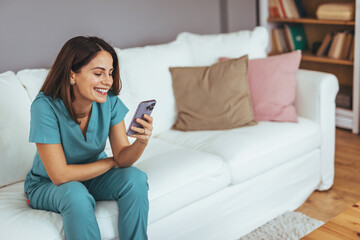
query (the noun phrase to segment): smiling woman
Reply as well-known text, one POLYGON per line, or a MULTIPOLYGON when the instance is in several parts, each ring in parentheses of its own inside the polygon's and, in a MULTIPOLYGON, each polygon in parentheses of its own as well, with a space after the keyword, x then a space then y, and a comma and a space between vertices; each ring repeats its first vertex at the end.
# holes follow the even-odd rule
POLYGON ((146 129, 146 134, 138 134, 130 135, 137 140, 130 145, 126 133, 124 118, 128 110, 122 101, 118 97, 121 85, 117 55, 112 47, 103 40, 96 37, 75 37, 66 42, 57 57, 39 93, 31 105, 31 120, 29 141, 36 143, 37 150, 32 167, 25 180, 25 192, 30 201, 30 206, 36 209, 42 209, 61 213, 64 225, 64 231, 66 239, 100 239, 100 233, 94 212, 96 200, 117 200, 119 209, 119 235, 121 239, 147 239, 148 197, 147 174, 132 166, 142 154, 152 133, 152 118, 148 116, 137 121, 146 129), (108 157, 104 151, 106 140, 109 136, 113 157, 108 157))

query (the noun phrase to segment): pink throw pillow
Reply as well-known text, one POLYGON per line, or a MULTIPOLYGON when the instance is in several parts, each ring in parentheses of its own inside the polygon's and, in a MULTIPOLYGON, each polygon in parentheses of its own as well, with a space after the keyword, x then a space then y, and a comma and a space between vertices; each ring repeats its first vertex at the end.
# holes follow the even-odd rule
POLYGON ((255 119, 257 121, 282 121, 297 122, 298 120, 294 103, 296 95, 296 73, 299 68, 301 57, 301 50, 292 52, 260 59, 249 60, 248 78, 252 100, 255 119))

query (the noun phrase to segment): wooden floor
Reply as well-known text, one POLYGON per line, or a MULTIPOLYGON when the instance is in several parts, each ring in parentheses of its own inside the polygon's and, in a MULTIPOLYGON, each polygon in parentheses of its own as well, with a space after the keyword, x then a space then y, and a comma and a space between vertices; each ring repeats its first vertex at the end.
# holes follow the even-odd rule
POLYGON ((296 210, 309 216, 326 222, 340 213, 355 203, 360 201, 360 136, 352 134, 350 131, 340 129, 336 129, 336 136, 335 159, 335 177, 333 186, 330 190, 322 192, 318 191, 314 192, 300 208, 296 210))

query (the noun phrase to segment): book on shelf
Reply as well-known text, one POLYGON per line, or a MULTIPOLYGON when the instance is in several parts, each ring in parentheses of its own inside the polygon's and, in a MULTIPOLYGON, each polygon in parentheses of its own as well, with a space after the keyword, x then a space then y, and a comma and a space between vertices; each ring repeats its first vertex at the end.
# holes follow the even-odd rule
POLYGON ((341 53, 340 55, 340 59, 348 59, 351 46, 351 42, 353 39, 353 33, 351 31, 347 31, 346 34, 343 46, 342 47, 341 53))
POLYGON ((280 16, 279 9, 278 9, 276 1, 278 0, 269 0, 269 6, 268 4, 269 10, 269 16, 275 18, 279 18, 280 16))
POLYGON ((289 43, 289 49, 290 51, 294 51, 295 49, 294 42, 291 35, 291 32, 288 25, 284 25, 284 34, 289 43))
POLYGON ((303 50, 301 51, 307 50, 309 49, 306 35, 304 27, 302 24, 295 24, 291 25, 285 25, 286 29, 287 27, 290 33, 292 43, 293 41, 294 49, 291 50, 303 50))
POLYGON ((327 33, 320 46, 316 53, 316 56, 326 56, 333 59, 339 59, 350 60, 350 56, 352 43, 354 37, 353 36, 353 31, 351 30, 346 30, 344 31, 335 31, 331 33, 327 33))
POLYGON ((301 1, 302 0, 268 0, 269 14, 270 17, 277 18, 277 17, 284 18, 297 18, 304 17, 306 13, 303 5, 301 1))
POLYGON ((302 2, 302 0, 294 0, 296 7, 298 11, 298 13, 300 17, 301 18, 306 17, 306 11, 302 2))
POLYGON ((338 107, 339 107, 347 109, 352 109, 352 99, 353 95, 352 92, 353 90, 351 86, 349 86, 341 85, 340 88, 335 100, 337 108, 338 107))
POLYGON ((300 18, 300 15, 299 14, 294 0, 282 0, 285 1, 288 6, 290 10, 291 17, 294 18, 300 18))
POLYGON ((327 33, 324 38, 319 48, 316 53, 316 56, 320 57, 325 56, 327 56, 329 49, 330 48, 333 37, 333 32, 329 33, 327 33))
POLYGON ((281 18, 287 18, 288 16, 286 14, 283 3, 281 0, 276 0, 276 3, 278 7, 279 13, 281 18))
POLYGON ((340 59, 342 47, 344 44, 346 33, 342 31, 343 32, 339 32, 335 33, 333 42, 332 42, 328 55, 329 58, 336 59, 340 59))
POLYGON ((354 39, 354 37, 351 43, 351 46, 349 52, 348 60, 353 61, 354 59, 354 41, 355 43, 354 39))
POLYGON ((272 52, 275 53, 281 53, 289 51, 284 34, 284 32, 282 28, 274 28, 271 33, 272 45, 272 52))

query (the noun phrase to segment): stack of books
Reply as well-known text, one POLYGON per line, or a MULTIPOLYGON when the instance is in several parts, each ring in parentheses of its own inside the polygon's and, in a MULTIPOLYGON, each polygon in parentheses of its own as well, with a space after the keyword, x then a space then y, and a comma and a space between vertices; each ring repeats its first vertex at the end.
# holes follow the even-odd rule
POLYGON ((316 56, 323 57, 328 57, 334 59, 339 59, 350 60, 352 61, 354 57, 354 32, 351 30, 346 30, 344 31, 337 31, 326 34, 319 48, 316 53, 316 56))
POLYGON ((352 109, 352 88, 351 86, 347 86, 343 85, 345 86, 340 86, 340 88, 338 94, 337 94, 335 102, 336 102, 336 106, 339 107, 347 109, 352 109))
POLYGON ((294 24, 292 25, 285 25, 282 27, 272 29, 271 33, 272 53, 274 54, 292 51, 297 50, 301 50, 303 51, 309 49, 307 39, 304 28, 305 27, 301 24, 294 24))
POLYGON ((303 4, 302 5, 302 0, 268 0, 269 16, 273 18, 298 18, 305 17, 306 13, 303 4))

